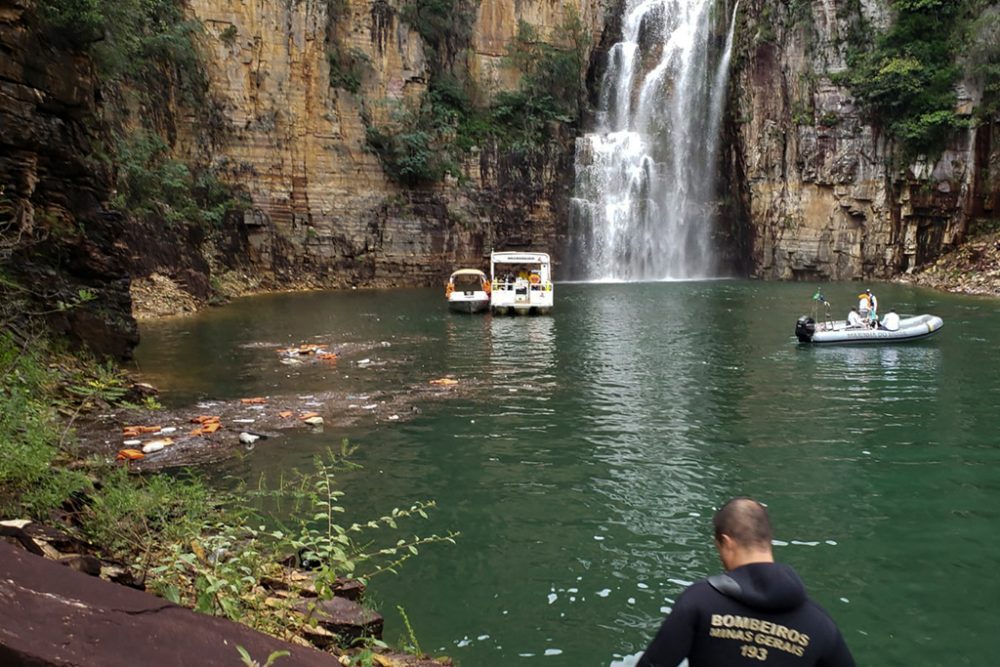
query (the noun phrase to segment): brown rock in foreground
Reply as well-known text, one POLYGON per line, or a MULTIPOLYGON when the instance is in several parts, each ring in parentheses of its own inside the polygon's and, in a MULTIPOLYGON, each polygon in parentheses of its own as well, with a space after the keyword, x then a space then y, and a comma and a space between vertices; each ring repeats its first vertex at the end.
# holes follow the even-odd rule
POLYGON ((199 614, 151 595, 99 580, 0 542, 0 665, 15 667, 19 665, 93 667, 227 666, 242 665, 236 646, 241 646, 262 664, 273 651, 286 650, 291 654, 282 661, 302 667, 332 667, 340 664, 334 657, 309 648, 291 645, 227 620, 199 614))

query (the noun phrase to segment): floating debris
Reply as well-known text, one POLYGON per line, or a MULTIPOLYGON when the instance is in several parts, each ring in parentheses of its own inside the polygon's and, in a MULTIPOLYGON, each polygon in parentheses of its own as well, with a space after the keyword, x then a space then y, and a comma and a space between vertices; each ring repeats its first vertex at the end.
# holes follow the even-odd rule
POLYGON ((142 451, 130 448, 128 449, 123 449, 118 452, 116 459, 120 461, 137 460, 143 459, 145 456, 142 451))
POLYGON ((246 445, 253 445, 256 441, 260 439, 261 435, 254 434, 247 432, 241 432, 238 437, 240 442, 246 445))
POLYGON ((131 426, 127 426, 123 427, 123 436, 128 437, 134 437, 139 435, 156 433, 160 432, 161 428, 160 426, 152 426, 135 425, 131 426))
POLYGON ((263 404, 267 402, 267 398, 263 397, 252 397, 250 398, 241 398, 240 403, 244 405, 258 405, 263 404))
POLYGON ((458 384, 459 382, 458 380, 450 378, 440 378, 436 379, 433 379, 428 382, 432 385, 443 386, 450 386, 458 384))

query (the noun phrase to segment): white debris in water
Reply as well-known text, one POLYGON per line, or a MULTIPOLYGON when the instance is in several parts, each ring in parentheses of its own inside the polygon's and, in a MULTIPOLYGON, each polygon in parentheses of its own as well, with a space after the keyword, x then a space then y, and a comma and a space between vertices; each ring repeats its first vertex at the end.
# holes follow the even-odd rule
POLYGON ((569 598, 570 602, 576 602, 576 597, 574 596, 570 596, 569 598))
POLYGON ((362 406, 362 409, 369 410, 373 410, 377 408, 379 404, 370 404, 362 406))
POLYGON ((399 415, 395 414, 393 414, 387 417, 388 420, 393 421, 397 420, 400 418, 399 415))
POLYGON ((841 596, 840 601, 844 603, 848 603, 850 602, 848 598, 844 597, 842 597, 841 596))
POLYGON ((533 653, 519 653, 518 656, 521 657, 533 657, 536 655, 533 653))
POLYGON ((636 599, 633 597, 631 597, 627 599, 627 603, 631 605, 633 605, 636 603, 636 599))
POLYGON ((235 423, 254 423, 256 420, 253 418, 241 418, 231 420, 235 423))
POLYGON ((570 593, 574 593, 574 594, 579 592, 579 589, 574 587, 575 588, 571 588, 567 589, 567 592, 570 593))
POLYGON ((862 454, 871 456, 871 452, 867 450, 862 450, 862 454))
POLYGON ((672 610, 673 609, 669 606, 661 606, 659 609, 660 612, 664 614, 669 614, 672 610))
POLYGON ((607 598, 610 594, 611 590, 607 588, 601 590, 596 592, 596 595, 603 598, 607 598))
POLYGON ((697 512, 689 512, 688 516, 692 517, 696 517, 696 518, 701 516, 701 514, 697 512))
POLYGON ((777 546, 787 546, 788 542, 782 540, 772 539, 772 545, 777 546))
POLYGON ((545 650, 544 653, 545 656, 554 656, 562 654, 563 652, 561 649, 551 648, 545 650))
MULTIPOLYGON (((608 667, 635 667, 642 654, 641 650, 640 652, 634 654, 623 656, 617 655, 613 656, 620 659, 613 660, 608 667)), ((686 664, 686 659, 683 663, 686 664)))
POLYGON ((487 634, 482 634, 484 635, 480 635, 475 638, 479 641, 483 641, 490 638, 488 637, 491 637, 487 634))
POLYGON ((554 603, 558 598, 558 597, 555 593, 551 593, 547 596, 548 602, 550 605, 554 603))
POLYGON ((598 541, 602 541, 606 539, 605 538, 604 536, 595 535, 594 538, 594 540, 598 541))
POLYGON ((177 431, 177 427, 164 427, 160 429, 159 433, 162 434, 171 434, 177 431))
POLYGON ((795 545, 804 546, 808 546, 812 547, 817 546, 821 543, 817 541, 805 541, 791 540, 791 544, 795 545))
POLYGON ((638 582, 636 586, 640 589, 646 590, 644 589, 649 589, 648 585, 642 582, 638 582))
POLYGON ((837 546, 838 544, 836 541, 832 540, 827 540, 824 542, 828 545, 833 546, 837 546))
POLYGON ((686 587, 692 585, 694 582, 677 579, 672 578, 668 578, 667 581, 678 585, 686 587))
POLYGON ((455 642, 457 647, 465 647, 471 645, 472 641, 466 636, 461 640, 455 642))
POLYGON ((134 446, 141 445, 142 441, 138 439, 129 439, 131 440, 127 440, 123 441, 123 445, 128 446, 134 446))

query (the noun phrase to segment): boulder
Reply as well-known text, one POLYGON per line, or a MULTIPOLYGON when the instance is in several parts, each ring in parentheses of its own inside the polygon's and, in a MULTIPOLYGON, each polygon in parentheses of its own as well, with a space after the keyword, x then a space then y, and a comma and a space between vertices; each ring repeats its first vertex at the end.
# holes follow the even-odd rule
POLYGON ((295 609, 304 615, 309 622, 315 621, 317 625, 339 636, 341 644, 348 644, 361 637, 381 638, 384 625, 384 618, 375 612, 365 608, 356 602, 345 598, 335 597, 330 600, 312 600, 295 605, 295 609))

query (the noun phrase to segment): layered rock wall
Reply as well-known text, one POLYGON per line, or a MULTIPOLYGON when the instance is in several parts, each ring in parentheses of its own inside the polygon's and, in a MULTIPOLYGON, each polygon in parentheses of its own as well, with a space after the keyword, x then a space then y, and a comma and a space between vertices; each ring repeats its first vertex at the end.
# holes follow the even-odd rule
POLYGON ((96 158, 103 143, 97 111, 98 88, 92 63, 84 52, 45 38, 33 22, 33 4, 19 0, 0 0, 0 278, 0 326, 19 331, 27 314, 46 318, 55 331, 102 354, 126 357, 139 339, 131 312, 126 252, 119 241, 124 220, 103 208, 112 186, 111 166, 96 158))
MULTIPOLYGON (((959 134, 939 157, 903 165, 891 140, 863 116, 846 89, 835 84, 831 77, 847 67, 848 25, 859 10, 871 29, 884 29, 892 19, 887 0, 814 0, 789 4, 766 0, 749 0, 742 4, 731 103, 732 141, 726 161, 731 183, 738 185, 752 275, 783 279, 842 279, 887 278, 926 263, 963 238, 972 219, 995 216, 1000 179, 994 125, 987 123, 959 134)), ((976 91, 962 88, 958 112, 968 114, 975 102, 976 91)))
MULTIPOLYGON (((431 284, 445 277, 456 264, 482 265, 490 249, 517 246, 551 250, 561 222, 559 212, 572 178, 572 137, 565 137, 566 146, 530 163, 490 151, 475 151, 463 166, 463 178, 421 188, 405 188, 388 179, 377 156, 366 148, 366 128, 380 125, 405 103, 417 101, 427 88, 431 70, 425 44, 415 30, 400 19, 402 4, 397 0, 367 0, 283 2, 276 0, 189 0, 190 12, 206 26, 204 42, 211 88, 229 127, 213 158, 216 171, 249 190, 253 205, 242 220, 252 263, 266 285, 286 282, 343 285, 431 284), (356 90, 331 84, 331 49, 355 62, 356 90)), ((555 34, 570 7, 597 33, 604 15, 597 1, 554 3, 543 1, 485 0, 478 5, 465 69, 475 80, 484 102, 494 91, 516 87, 518 75, 503 60, 521 19, 534 24, 541 39, 555 34)))

